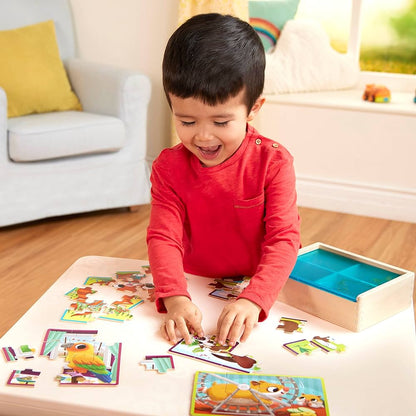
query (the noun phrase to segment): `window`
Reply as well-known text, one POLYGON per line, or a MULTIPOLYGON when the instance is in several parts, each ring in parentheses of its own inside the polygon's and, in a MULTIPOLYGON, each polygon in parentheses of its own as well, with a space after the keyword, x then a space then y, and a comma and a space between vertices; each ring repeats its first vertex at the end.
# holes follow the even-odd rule
POLYGON ((386 72, 400 74, 416 74, 416 0, 300 0, 296 18, 312 18, 318 20, 322 25, 329 37, 332 47, 336 50, 343 53, 349 51, 360 63, 361 71, 367 71, 386 72))
POLYGON ((382 72, 400 73, 407 74, 416 74, 416 0, 364 0, 362 3, 362 28, 360 62, 362 70, 382 72))

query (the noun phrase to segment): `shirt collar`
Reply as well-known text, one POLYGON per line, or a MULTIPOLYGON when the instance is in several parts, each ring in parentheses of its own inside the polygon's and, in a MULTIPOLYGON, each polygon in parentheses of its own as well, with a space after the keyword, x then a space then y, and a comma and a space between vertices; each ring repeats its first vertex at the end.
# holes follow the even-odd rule
POLYGON ((246 135, 239 148, 235 151, 233 155, 226 160, 220 164, 215 166, 209 167, 205 167, 201 164, 199 159, 193 154, 191 158, 192 165, 197 171, 207 173, 213 173, 224 169, 238 161, 244 153, 252 137, 259 135, 254 127, 247 123, 246 128, 246 135))

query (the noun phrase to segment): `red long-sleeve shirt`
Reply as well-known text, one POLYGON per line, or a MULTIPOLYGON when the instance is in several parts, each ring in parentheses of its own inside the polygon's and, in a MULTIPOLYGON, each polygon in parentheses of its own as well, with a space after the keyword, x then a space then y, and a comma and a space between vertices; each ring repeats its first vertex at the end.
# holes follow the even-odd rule
POLYGON ((261 306, 260 321, 265 319, 279 292, 286 281, 295 263, 299 246, 299 218, 296 202, 295 179, 292 156, 283 146, 258 134, 254 128, 248 125, 246 136, 238 150, 228 159, 219 165, 211 167, 203 167, 197 157, 180 144, 172 148, 163 150, 153 164, 151 177, 152 187, 152 207, 147 237, 149 260, 156 289, 156 305, 160 312, 166 311, 162 298, 181 294, 189 297, 184 272, 215 278, 247 275, 252 277, 250 283, 240 296, 261 306))

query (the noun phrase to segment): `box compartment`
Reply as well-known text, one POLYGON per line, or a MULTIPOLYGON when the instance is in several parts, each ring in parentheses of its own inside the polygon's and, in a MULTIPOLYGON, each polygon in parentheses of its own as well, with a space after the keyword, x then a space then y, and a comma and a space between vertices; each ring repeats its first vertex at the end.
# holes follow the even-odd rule
POLYGON ((414 279, 414 273, 318 242, 309 246, 300 249, 297 262, 287 282, 279 295, 278 300, 333 323, 354 331, 360 331, 385 319, 409 307, 412 303, 414 279))

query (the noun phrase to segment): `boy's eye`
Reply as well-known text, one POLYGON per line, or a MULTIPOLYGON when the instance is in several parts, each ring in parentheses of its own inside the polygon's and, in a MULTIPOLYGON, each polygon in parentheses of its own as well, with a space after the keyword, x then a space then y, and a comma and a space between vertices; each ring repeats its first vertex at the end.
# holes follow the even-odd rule
POLYGON ((228 122, 229 121, 226 121, 222 122, 214 122, 215 125, 220 127, 224 127, 227 126, 228 122))
POLYGON ((193 122, 181 121, 182 126, 191 126, 195 124, 195 122, 193 122))

